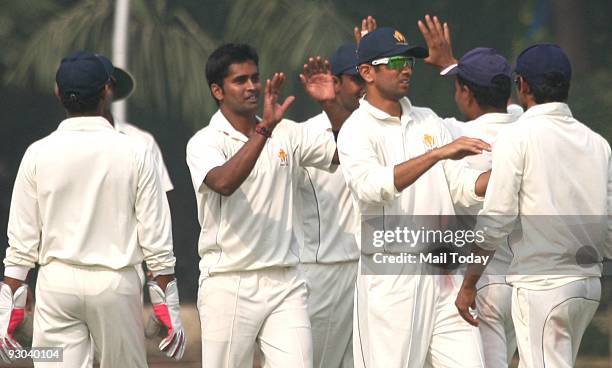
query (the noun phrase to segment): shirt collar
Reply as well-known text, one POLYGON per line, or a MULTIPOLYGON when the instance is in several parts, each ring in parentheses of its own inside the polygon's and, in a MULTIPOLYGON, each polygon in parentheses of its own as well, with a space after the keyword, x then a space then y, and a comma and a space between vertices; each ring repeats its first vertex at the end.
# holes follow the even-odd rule
POLYGON ((115 119, 114 122, 114 129, 119 132, 124 133, 125 133, 126 123, 115 119))
POLYGON ((401 116, 399 119, 377 108, 372 105, 366 100, 365 97, 360 100, 360 107, 362 107, 371 115, 376 119, 379 120, 387 121, 391 123, 406 123, 412 119, 410 115, 412 107, 411 103, 407 97, 402 97, 399 101, 401 108, 401 116))
POLYGON ((471 121, 471 123, 486 125, 491 124, 502 124, 511 123, 517 120, 517 116, 507 113, 486 113, 471 121))
POLYGON ((533 106, 523 113, 520 119, 535 117, 543 115, 550 115, 562 117, 573 117, 573 116, 569 107, 566 103, 558 102, 553 102, 549 103, 546 103, 533 106))
POLYGON ((75 117, 66 119, 61 122, 58 127, 58 130, 75 131, 90 131, 106 129, 113 129, 113 127, 108 120, 100 116, 83 116, 81 117, 75 117))
MULTIPOLYGON (((238 140, 245 143, 248 141, 248 138, 243 134, 234 128, 221 111, 222 110, 218 110, 212 117, 209 125, 212 127, 234 139, 238 140)), ((258 117, 256 117, 258 121, 262 120, 258 117)))

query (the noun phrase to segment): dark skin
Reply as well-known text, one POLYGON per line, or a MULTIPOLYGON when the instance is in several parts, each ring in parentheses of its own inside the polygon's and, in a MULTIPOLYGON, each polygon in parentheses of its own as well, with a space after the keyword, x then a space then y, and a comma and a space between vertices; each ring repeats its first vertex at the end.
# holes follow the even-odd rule
MULTIPOLYGON (((95 110, 89 113, 73 114, 66 110, 66 114, 68 118, 83 116, 102 116, 108 119, 107 112, 110 111, 110 105, 113 100, 113 88, 110 84, 106 84, 102 92, 102 96, 95 110)), ((26 281, 4 276, 4 283, 10 286, 11 290, 14 293, 22 285, 26 283, 26 281)), ((168 283, 175 279, 175 275, 161 275, 153 279, 164 291, 168 283)), ((32 297, 32 292, 28 288, 28 300, 26 306, 26 310, 31 311, 32 297)), ((59 91, 56 86, 54 94, 60 100, 59 91)))

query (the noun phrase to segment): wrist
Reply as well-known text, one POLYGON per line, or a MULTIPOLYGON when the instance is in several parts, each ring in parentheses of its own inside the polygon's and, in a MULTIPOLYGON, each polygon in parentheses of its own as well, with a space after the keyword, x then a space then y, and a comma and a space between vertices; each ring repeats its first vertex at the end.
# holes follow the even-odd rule
POLYGON ((272 128, 268 127, 270 126, 268 125, 263 122, 259 123, 255 126, 255 132, 260 135, 264 136, 266 139, 271 137, 272 133, 272 128))

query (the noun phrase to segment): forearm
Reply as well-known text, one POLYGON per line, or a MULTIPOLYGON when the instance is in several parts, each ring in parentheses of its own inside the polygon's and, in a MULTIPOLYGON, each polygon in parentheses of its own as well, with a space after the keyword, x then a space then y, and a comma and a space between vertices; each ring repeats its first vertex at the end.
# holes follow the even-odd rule
POLYGON ((13 278, 6 276, 4 276, 4 278, 3 282, 8 285, 11 289, 11 290, 14 294, 15 292, 19 287, 25 283, 25 280, 21 280, 13 278))
POLYGON ((348 118, 352 113, 344 108, 338 103, 334 99, 329 101, 324 101, 320 102, 321 107, 326 114, 332 126, 332 131, 337 132, 340 130, 343 124, 348 118))
MULTIPOLYGON (((490 262, 490 261, 483 264, 475 262, 468 264, 463 283, 462 287, 469 288, 475 288, 476 285, 486 267, 490 262)), ((495 251, 491 251, 483 249, 474 244, 472 247, 472 253, 475 259, 485 259, 492 260, 495 251)))
POLYGON ((246 179, 254 168, 255 164, 265 145, 267 138, 259 133, 253 133, 249 139, 238 152, 223 165, 213 168, 205 177, 204 182, 209 188, 218 193, 225 196, 231 195, 246 179))
POLYGON ((399 192, 411 185, 421 176, 437 163, 441 158, 437 150, 434 150, 404 162, 394 167, 394 183, 395 187, 399 192))
POLYGON ((491 170, 488 170, 480 175, 476 181, 475 186, 475 194, 480 197, 484 197, 485 196, 489 181, 491 173, 491 170))

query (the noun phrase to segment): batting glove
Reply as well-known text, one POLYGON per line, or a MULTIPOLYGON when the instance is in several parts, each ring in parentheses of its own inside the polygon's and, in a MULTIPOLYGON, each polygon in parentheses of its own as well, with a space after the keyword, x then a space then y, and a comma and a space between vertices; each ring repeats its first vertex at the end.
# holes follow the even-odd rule
POLYGON ((18 350, 22 349, 21 345, 13 338, 13 333, 18 326, 23 322, 25 315, 25 309, 27 297, 28 286, 24 284, 17 289, 13 295, 10 286, 4 283, 0 282, 0 359, 7 363, 13 362, 11 350, 18 350))
POLYGON ((147 284, 154 314, 151 317, 152 320, 147 327, 146 334, 150 336, 154 329, 151 326, 151 322, 164 326, 167 330, 167 336, 163 338, 158 348, 169 357, 177 360, 181 359, 184 353, 186 343, 186 339, 180 316, 180 310, 178 289, 176 279, 167 284, 165 293, 156 282, 150 280, 147 284))

